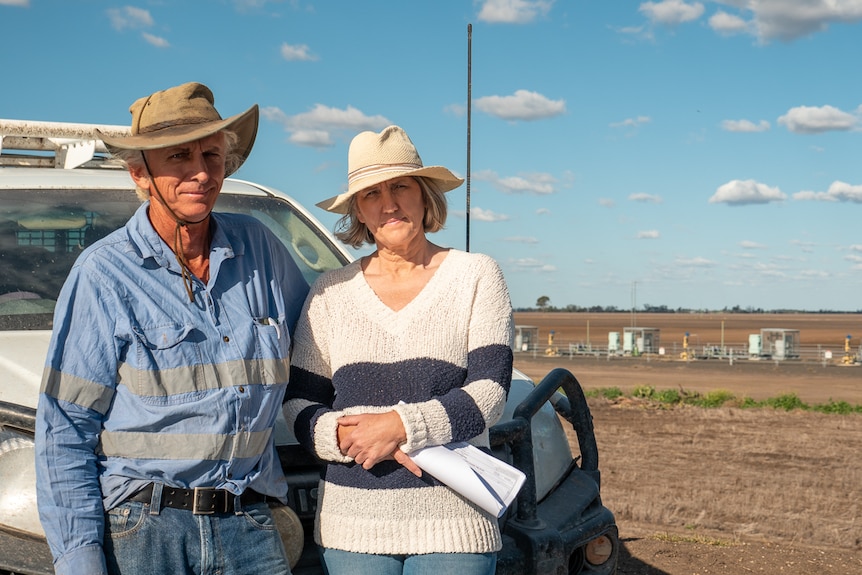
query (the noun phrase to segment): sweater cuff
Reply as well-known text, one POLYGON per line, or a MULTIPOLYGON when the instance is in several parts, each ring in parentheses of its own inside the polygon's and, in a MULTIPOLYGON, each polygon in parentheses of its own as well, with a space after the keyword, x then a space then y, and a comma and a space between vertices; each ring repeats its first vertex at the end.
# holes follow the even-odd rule
POLYGON ((342 463, 349 463, 353 462, 353 458, 343 455, 339 449, 337 433, 338 426, 337 419, 343 415, 343 412, 337 411, 331 411, 325 413, 319 417, 314 427, 314 448, 318 457, 324 460, 342 463))
POLYGON ((399 447, 402 451, 409 454, 428 445, 429 440, 427 427, 421 410, 417 404, 408 404, 400 403, 393 408, 400 417, 406 433, 406 442, 399 447))

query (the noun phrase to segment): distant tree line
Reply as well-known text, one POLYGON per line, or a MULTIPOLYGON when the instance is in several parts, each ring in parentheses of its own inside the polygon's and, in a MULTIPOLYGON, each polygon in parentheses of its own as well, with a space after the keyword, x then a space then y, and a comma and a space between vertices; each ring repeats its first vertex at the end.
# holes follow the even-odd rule
MULTIPOLYGON (((641 313, 666 313, 670 314, 711 313, 756 314, 797 314, 801 313, 828 314, 861 314, 862 310, 851 311, 822 309, 816 310, 794 309, 770 309, 736 306, 719 309, 698 309, 681 307, 671 308, 666 305, 659 305, 643 304, 642 306, 636 307, 634 311, 641 313)), ((540 296, 537 300, 535 307, 523 307, 515 308, 515 312, 555 312, 572 313, 576 312, 585 313, 620 313, 633 311, 629 308, 619 308, 615 306, 580 306, 571 304, 561 307, 551 305, 549 296, 540 296)))

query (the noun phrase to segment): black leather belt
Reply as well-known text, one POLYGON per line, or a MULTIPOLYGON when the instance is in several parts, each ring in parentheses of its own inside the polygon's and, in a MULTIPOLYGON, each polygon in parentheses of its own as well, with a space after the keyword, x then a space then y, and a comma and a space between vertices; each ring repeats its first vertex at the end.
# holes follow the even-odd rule
MULTIPOLYGON (((166 507, 189 510, 195 515, 206 515, 222 513, 233 513, 235 509, 234 503, 236 495, 226 490, 211 488, 203 488, 185 489, 169 487, 165 485, 162 489, 161 507, 166 507)), ((240 497, 240 505, 245 506, 268 501, 266 496, 248 488, 240 497)), ((151 503, 154 484, 150 484, 125 500, 131 501, 151 503)))

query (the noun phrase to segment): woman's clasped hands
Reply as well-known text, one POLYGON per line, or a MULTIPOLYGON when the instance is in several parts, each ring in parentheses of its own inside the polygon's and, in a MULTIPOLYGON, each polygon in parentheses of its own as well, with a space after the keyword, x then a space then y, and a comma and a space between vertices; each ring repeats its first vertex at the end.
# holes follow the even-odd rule
POLYGON ((369 413, 343 416, 338 419, 337 435, 339 448, 342 454, 350 457, 365 469, 369 470, 378 463, 385 460, 394 460, 420 478, 423 472, 409 456, 400 449, 400 445, 406 442, 406 432, 400 416, 395 410, 383 413, 377 414, 369 413))

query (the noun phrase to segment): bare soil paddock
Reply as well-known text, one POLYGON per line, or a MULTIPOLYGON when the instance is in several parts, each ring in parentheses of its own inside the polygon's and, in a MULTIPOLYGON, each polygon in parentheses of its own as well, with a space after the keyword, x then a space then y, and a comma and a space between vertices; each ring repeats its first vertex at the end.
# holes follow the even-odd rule
MULTIPOLYGON (((790 574, 862 575, 862 415, 831 415, 801 411, 681 408, 669 409, 631 399, 611 400, 590 399, 599 450, 604 504, 615 513, 624 547, 619 575, 790 574)), ((805 403, 821 403, 834 399, 862 405, 862 367, 842 367, 806 362, 762 362, 705 360, 690 362, 667 360, 545 357, 516 353, 515 366, 538 381, 553 367, 570 368, 585 389, 616 386, 628 391, 638 385, 652 385, 657 389, 680 388, 705 392, 720 389, 759 399, 795 392, 805 403)), ((862 334, 862 316, 746 316, 725 316, 725 338, 734 328, 740 336, 767 326, 799 330, 803 342, 843 345, 846 334, 862 334)), ((676 330, 720 334, 720 317, 686 317, 638 314, 638 325, 660 328, 664 345, 676 330), (717 332, 709 331, 718 320, 717 332)), ((516 323, 556 330, 556 335, 586 333, 583 314, 516 314, 516 323)), ((619 314, 603 325, 594 314, 589 321, 594 338, 629 325, 629 314, 619 314)))

